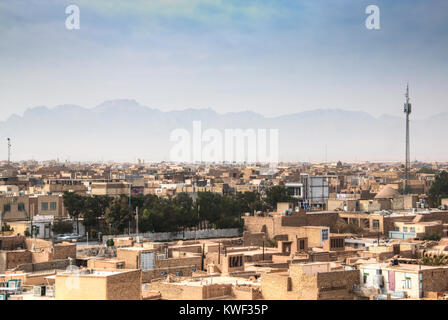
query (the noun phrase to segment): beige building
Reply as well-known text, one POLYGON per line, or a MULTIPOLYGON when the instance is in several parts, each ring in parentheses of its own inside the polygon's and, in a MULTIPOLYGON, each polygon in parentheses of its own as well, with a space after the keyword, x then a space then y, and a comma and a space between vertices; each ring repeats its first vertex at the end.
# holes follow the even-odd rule
POLYGON ((38 214, 41 215, 51 215, 57 218, 65 218, 69 216, 63 204, 63 196, 59 194, 54 195, 38 195, 35 197, 30 197, 30 206, 33 206, 29 209, 36 215, 38 214))
POLYGON ((331 264, 327 262, 314 262, 312 263, 301 263, 291 264, 288 272, 282 272, 266 273, 261 276, 261 290, 264 299, 271 300, 349 300, 353 300, 355 296, 353 292, 354 285, 359 284, 359 270, 335 270, 331 268, 331 264))
POLYGON ((56 274, 55 285, 55 300, 141 300, 142 295, 141 274, 141 270, 134 270, 112 271, 85 269, 87 270, 73 271, 56 274))
POLYGON ((409 234, 406 238, 422 238, 426 235, 430 235, 434 234, 442 237, 443 233, 443 226, 442 221, 430 221, 428 222, 395 222, 395 233, 400 232, 404 234, 409 234))
POLYGON ((29 196, 0 196, 0 211, 1 217, 3 222, 17 221, 24 220, 28 220, 30 216, 29 205, 29 196))
POLYGON ((359 293, 365 296, 371 296, 380 293, 385 295, 389 295, 393 298, 404 298, 419 299, 431 292, 439 292, 448 291, 448 267, 432 266, 426 266, 411 264, 404 264, 394 265, 386 263, 378 263, 374 264, 364 264, 359 266, 360 274, 360 288, 359 293))
POLYGON ((130 184, 125 182, 93 182, 91 185, 91 194, 94 195, 99 195, 118 196, 123 194, 125 195, 129 195, 130 193, 130 184))

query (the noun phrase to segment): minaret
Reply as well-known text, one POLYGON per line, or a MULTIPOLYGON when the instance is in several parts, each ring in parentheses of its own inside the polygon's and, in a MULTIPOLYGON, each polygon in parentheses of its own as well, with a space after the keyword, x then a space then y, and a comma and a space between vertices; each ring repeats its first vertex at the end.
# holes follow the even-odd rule
POLYGON ((410 175, 410 148, 409 127, 409 116, 411 112, 411 104, 408 102, 410 101, 409 94, 409 85, 407 84, 406 92, 405 97, 406 97, 406 101, 404 105, 404 112, 406 115, 406 153, 405 174, 405 181, 403 193, 405 194, 407 190, 408 182, 410 175))

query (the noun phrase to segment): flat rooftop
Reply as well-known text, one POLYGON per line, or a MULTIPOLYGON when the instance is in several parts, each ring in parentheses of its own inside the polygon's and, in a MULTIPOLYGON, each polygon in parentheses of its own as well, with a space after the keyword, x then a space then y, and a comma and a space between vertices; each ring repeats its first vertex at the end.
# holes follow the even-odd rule
POLYGON ((391 265, 387 263, 367 263, 365 264, 361 264, 361 267, 374 268, 380 268, 384 270, 406 271, 411 271, 427 270, 443 268, 448 268, 448 266, 430 266, 414 264, 401 264, 394 266, 391 265))
POLYGON ((221 276, 218 276, 214 277, 205 277, 200 280, 187 279, 177 282, 173 282, 169 284, 171 284, 183 286, 201 286, 213 284, 217 284, 248 285, 252 285, 259 286, 259 284, 257 283, 244 278, 231 277, 221 276))
POLYGON ((118 271, 108 271, 100 270, 102 271, 96 270, 88 271, 84 270, 66 271, 61 272, 56 275, 57 276, 69 276, 74 275, 82 277, 105 277, 113 275, 115 275, 128 272, 134 270, 128 269, 130 270, 118 271))

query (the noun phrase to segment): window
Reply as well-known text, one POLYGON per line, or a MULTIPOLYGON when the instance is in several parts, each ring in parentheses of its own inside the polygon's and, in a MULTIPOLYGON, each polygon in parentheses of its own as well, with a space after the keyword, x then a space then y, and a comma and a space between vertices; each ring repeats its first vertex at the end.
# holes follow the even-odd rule
POLYGON ((379 220, 374 219, 372 222, 373 229, 375 230, 379 230, 380 226, 379 224, 379 220))
POLYGON ((403 232, 408 232, 408 228, 407 227, 403 227, 403 232))
POLYGON ((331 244, 331 248, 342 248, 344 246, 344 242, 342 238, 332 238, 334 239, 330 239, 331 244))
POLYGON ((183 276, 183 272, 180 270, 176 272, 176 276, 183 276))
POLYGON ((24 203, 20 202, 19 204, 18 202, 18 211, 25 211, 25 207, 24 203))
POLYGON ((415 233, 415 227, 410 227, 410 231, 411 233, 415 233))
POLYGON ((411 279, 410 275, 405 273, 405 288, 407 289, 411 289, 412 287, 411 279))
POLYGON ((42 202, 41 205, 41 210, 44 211, 48 211, 48 202, 42 202))
POLYGON ((11 211, 11 207, 10 204, 4 204, 3 208, 3 212, 5 213, 11 211))
POLYGON ((363 276, 363 283, 366 284, 367 283, 367 279, 369 275, 368 273, 364 273, 363 276))
POLYGON ((50 205, 50 210, 55 211, 56 209, 56 202, 51 202, 50 205))
POLYGON ((300 250, 304 250, 305 248, 305 240, 303 239, 299 241, 299 246, 300 250))
POLYGON ((405 281, 405 288, 407 289, 411 289, 411 280, 410 278, 406 278, 405 281))
POLYGON ((395 231, 400 231, 399 227, 395 227, 395 231))
POLYGON ((322 229, 322 241, 324 241, 328 240, 329 236, 329 230, 327 229, 322 229))

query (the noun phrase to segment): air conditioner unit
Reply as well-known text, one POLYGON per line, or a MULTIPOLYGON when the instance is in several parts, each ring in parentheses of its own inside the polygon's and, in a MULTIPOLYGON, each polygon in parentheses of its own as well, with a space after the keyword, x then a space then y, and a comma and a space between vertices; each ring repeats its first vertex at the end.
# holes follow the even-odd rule
POLYGON ((40 286, 34 286, 33 289, 33 295, 36 296, 45 296, 46 292, 46 286, 44 285, 40 286))

